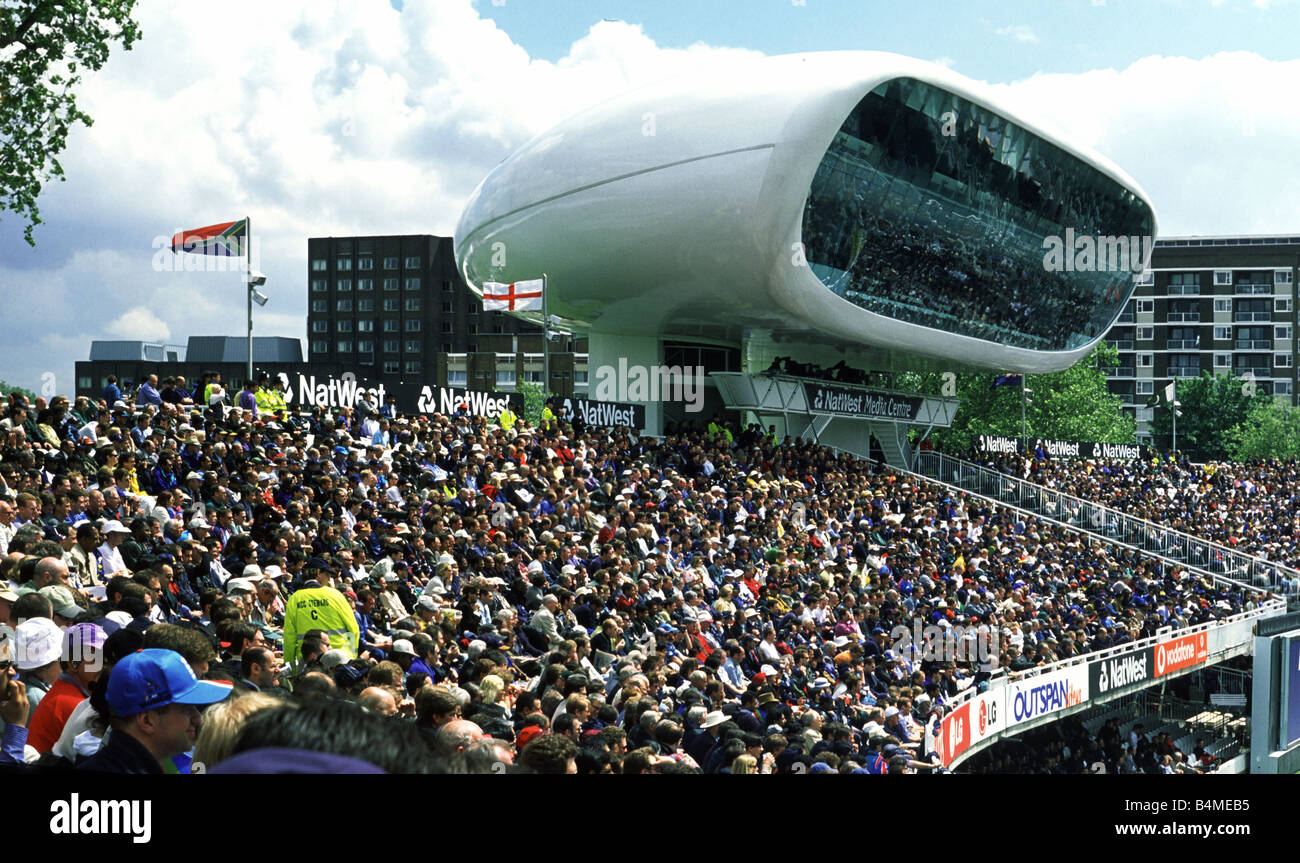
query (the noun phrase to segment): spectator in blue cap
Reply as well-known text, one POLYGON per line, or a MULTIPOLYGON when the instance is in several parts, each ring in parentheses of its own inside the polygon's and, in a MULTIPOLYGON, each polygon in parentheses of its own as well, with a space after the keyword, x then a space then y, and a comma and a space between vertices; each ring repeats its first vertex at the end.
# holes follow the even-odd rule
POLYGON ((198 680, 179 652, 161 649, 147 649, 128 655, 115 665, 110 675, 105 694, 109 713, 108 722, 111 729, 106 742, 99 752, 78 766, 81 771, 126 774, 163 774, 161 762, 189 751, 195 743, 201 723, 199 707, 220 701, 232 693, 231 683, 198 680))

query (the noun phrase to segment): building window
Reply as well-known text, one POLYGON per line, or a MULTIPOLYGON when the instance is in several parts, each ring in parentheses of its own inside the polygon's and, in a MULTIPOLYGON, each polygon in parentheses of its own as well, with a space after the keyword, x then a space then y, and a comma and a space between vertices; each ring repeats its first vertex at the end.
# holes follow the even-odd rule
POLYGON ((341 279, 337 281, 337 290, 341 292, 350 292, 352 289, 352 281, 349 279, 341 279))
POLYGON ((374 328, 374 320, 362 320, 357 322, 357 328, 359 332, 373 332, 374 328))
POLYGON ((358 258, 358 270, 365 271, 373 270, 373 258, 368 257, 358 258))
POLYGON ((422 344, 421 340, 415 339, 408 339, 405 343, 405 353, 409 354, 413 353, 417 354, 422 352, 422 344))
POLYGON ((1292 300, 1289 298, 1275 298, 1274 303, 1274 308, 1275 312, 1290 312, 1292 309, 1292 300))
POLYGON ((501 324, 495 324, 493 327, 493 334, 504 334, 504 329, 501 324))
POLYGON ((441 332, 448 334, 452 332, 452 323, 444 320, 441 324, 441 332))
POLYGON ((341 272, 351 271, 352 267, 352 262, 350 258, 338 258, 336 262, 336 269, 341 272))
POLYGON ((1216 340, 1231 340, 1231 327, 1227 326, 1215 326, 1213 332, 1213 338, 1216 340))
POLYGON ((417 375, 422 373, 422 362, 419 360, 406 361, 405 368, 406 375, 407 374, 417 375))
POLYGON ((1154 272, 1147 270, 1139 278, 1136 283, 1139 286, 1150 286, 1154 285, 1154 272))
POLYGON ((1139 353, 1136 355, 1137 367, 1152 367, 1153 357, 1151 353, 1139 353))
POLYGON ((1139 299, 1136 303, 1136 309, 1138 313, 1151 313, 1154 309, 1154 301, 1149 299, 1139 299))
POLYGON ((83 376, 78 378, 78 388, 83 390, 92 388, 92 378, 83 376))
POLYGON ((421 258, 417 256, 406 256, 404 266, 409 269, 414 268, 419 268, 421 265, 421 258))
POLYGON ((1274 339, 1290 339, 1292 336, 1292 329, 1290 325, 1280 325, 1274 327, 1274 339))
POLYGON ((1136 329, 1138 330, 1137 335, 1138 340, 1153 340, 1154 336, 1154 328, 1151 326, 1140 326, 1136 329))
POLYGON ((364 292, 373 291, 373 279, 369 278, 365 278, 363 279, 359 279, 357 289, 364 292))
POLYGON ((385 278, 383 281, 383 289, 386 291, 394 291, 398 290, 399 282, 398 278, 385 278))
POLYGON ((1226 354, 1214 354, 1214 364, 1216 368, 1225 368, 1230 366, 1230 355, 1226 354))
POLYGON ((474 323, 468 323, 468 333, 471 335, 475 335, 479 333, 478 324, 474 323))
POLYGON ((383 310, 387 312, 395 312, 400 310, 400 303, 398 299, 394 298, 388 298, 383 300, 383 310))
POLYGON ((321 333, 328 332, 328 321, 320 320, 312 321, 312 332, 317 333, 321 333))
POLYGON ((361 353, 374 353, 374 342, 371 340, 358 341, 358 351, 361 353))
POLYGON ((542 371, 538 370, 528 370, 526 369, 524 373, 524 378, 525 382, 540 385, 543 381, 542 371))
POLYGON ((1292 284, 1292 272, 1289 270, 1274 270, 1274 284, 1279 285, 1288 284, 1292 284))
POLYGON ((405 331, 411 333, 422 332, 422 321, 417 319, 408 319, 405 323, 405 331))
POLYGON ((351 312, 353 309, 352 300, 348 299, 341 299, 337 301, 336 310, 340 312, 351 312))
POLYGON ((1190 295, 1199 294, 1199 273, 1176 273, 1171 275, 1168 290, 1169 295, 1190 295))
POLYGON ((311 311, 321 313, 326 312, 328 308, 328 304, 327 300, 313 300, 311 306, 311 311))
POLYGON ((448 386, 465 386, 468 382, 467 371, 462 369, 460 370, 449 370, 447 374, 448 386))
POLYGON ((353 322, 349 320, 339 320, 337 323, 337 332, 342 333, 351 333, 353 330, 353 322))
POLYGON ((327 271, 327 259, 313 259, 311 269, 314 271, 327 271))
POLYGON ((312 291, 317 293, 322 292, 326 292, 328 289, 328 282, 324 279, 316 279, 312 281, 312 291))
POLYGON ((443 353, 451 353, 452 349, 451 343, 443 342, 441 348, 443 353))
MULTIPOLYGON (((1154 394, 1154 382, 1149 380, 1136 382, 1136 395, 1141 396, 1148 396, 1154 394)), ((578 382, 575 375, 575 384, 579 383, 586 384, 586 372, 581 373, 583 380, 578 382)))
POLYGON ((449 313, 453 311, 453 303, 449 300, 444 300, 441 305, 443 313, 449 313))
POLYGON ((1273 382, 1273 395, 1280 395, 1291 396, 1293 385, 1291 380, 1278 380, 1273 382))
POLYGON ((400 366, 398 361, 385 361, 383 364, 383 370, 385 374, 397 374, 399 370, 400 366))
POLYGON ((588 385, 588 371, 582 370, 574 370, 574 385, 584 387, 588 385))
POLYGON ((498 367, 496 371, 495 380, 497 386, 506 387, 515 387, 517 378, 515 368, 498 367))
POLYGON ((1224 298, 1216 298, 1214 301, 1214 312, 1218 313, 1229 312, 1231 309, 1231 300, 1224 298))
POLYGON ((393 319, 386 319, 384 322, 383 332, 391 332, 395 333, 400 331, 400 321, 393 319))
POLYGON ((410 277, 405 280, 405 289, 409 291, 419 290, 421 286, 421 279, 417 277, 410 277))
POLYGON ((1274 367, 1288 368, 1292 366, 1292 355, 1283 353, 1285 354, 1274 354, 1274 367))
POLYGON ((399 352, 400 342, 395 339, 387 339, 383 341, 383 350, 387 353, 395 353, 399 352))
POLYGON ((317 340, 312 342, 312 353, 326 353, 328 350, 328 342, 323 340, 317 340))
POLYGON ((352 341, 337 341, 337 351, 340 353, 352 353, 352 341))
POLYGON ((383 260, 383 266, 385 270, 394 270, 398 269, 398 257, 385 257, 383 260))
POLYGON ((1232 272, 1229 270, 1214 270, 1214 286, 1232 286, 1232 272))
POLYGON ((417 297, 413 297, 411 298, 407 298, 405 302, 405 311, 420 311, 421 307, 421 298, 417 297))
POLYGON ((373 311, 374 303, 373 299, 361 299, 357 301, 357 309, 361 312, 369 312, 373 311))

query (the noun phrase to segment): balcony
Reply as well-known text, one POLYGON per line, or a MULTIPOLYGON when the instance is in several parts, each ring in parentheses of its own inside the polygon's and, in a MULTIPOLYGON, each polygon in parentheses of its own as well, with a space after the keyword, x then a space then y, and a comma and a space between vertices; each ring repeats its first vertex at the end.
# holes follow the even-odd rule
POLYGON ((1131 351, 1135 349, 1135 344, 1133 340, 1129 339, 1130 340, 1112 340, 1109 342, 1117 351, 1131 351))
POLYGON ((1135 367, 1116 367, 1111 371, 1110 376, 1117 378, 1135 378, 1135 367))
POLYGON ((1248 339, 1239 339, 1235 341, 1235 349, 1240 350, 1271 350, 1274 342, 1270 339, 1258 339, 1254 340, 1248 339))
POLYGON ((1240 323, 1261 322, 1271 322, 1272 318, 1272 313, 1267 311, 1259 312, 1237 312, 1234 316, 1234 322, 1240 323))
POLYGON ((1185 367, 1170 367, 1167 371, 1167 376, 1173 378, 1195 378, 1200 376, 1201 370, 1198 366, 1187 366, 1185 367))
POLYGON ((1186 285, 1170 284, 1168 287, 1168 295, 1199 295, 1200 291, 1199 285, 1186 285))
POLYGON ((1167 350, 1197 350, 1199 345, 1199 339, 1193 339, 1183 339, 1177 340, 1173 339, 1167 340, 1166 347, 1167 350))
POLYGON ((1273 286, 1269 284, 1251 284, 1243 283, 1235 286, 1234 290, 1234 294, 1239 295, 1265 295, 1273 293, 1273 286))
POLYGON ((1120 315, 1115 322, 1120 324, 1127 323, 1134 323, 1134 313, 1130 311, 1127 311, 1120 314, 1120 315))
POLYGON ((1200 312, 1170 312, 1165 319, 1170 323, 1185 322, 1200 322, 1200 312))

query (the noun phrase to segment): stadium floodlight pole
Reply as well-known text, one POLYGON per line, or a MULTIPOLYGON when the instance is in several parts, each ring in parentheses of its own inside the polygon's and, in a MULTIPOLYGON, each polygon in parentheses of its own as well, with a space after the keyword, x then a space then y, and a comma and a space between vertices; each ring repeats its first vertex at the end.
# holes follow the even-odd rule
POLYGON ((244 252, 246 267, 245 285, 247 294, 247 375, 246 380, 253 380, 253 299, 254 287, 252 279, 251 256, 251 217, 245 217, 245 241, 246 245, 244 252))
POLYGON ((550 395, 549 354, 550 328, 550 321, 548 311, 547 273, 542 273, 542 301, 543 323, 543 361, 544 365, 543 398, 544 402, 550 395))
POLYGON ((1178 404, 1176 394, 1176 388, 1177 378, 1173 378, 1170 385, 1173 390, 1173 396, 1170 400, 1170 407, 1172 418, 1172 430, 1171 453, 1176 452, 1176 444, 1177 432, 1176 425, 1178 413, 1178 404))
POLYGON ((1022 424, 1022 449, 1027 455, 1028 451, 1027 446, 1026 402, 1026 376, 1022 371, 1021 376, 1021 402, 1022 424))

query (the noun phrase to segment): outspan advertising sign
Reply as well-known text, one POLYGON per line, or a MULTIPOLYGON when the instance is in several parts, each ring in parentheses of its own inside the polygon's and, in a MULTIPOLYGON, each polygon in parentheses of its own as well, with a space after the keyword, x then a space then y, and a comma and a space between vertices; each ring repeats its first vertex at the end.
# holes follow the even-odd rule
POLYGON ((1005 687, 1007 714, 1006 726, 1011 728, 1028 721, 1047 716, 1086 702, 1089 697, 1089 681, 1087 665, 1077 665, 1039 676, 1011 682, 1005 687))
POLYGON ((1179 637, 1158 644, 1154 649, 1154 676, 1161 677, 1206 662, 1208 658, 1208 634, 1204 631, 1179 637))

